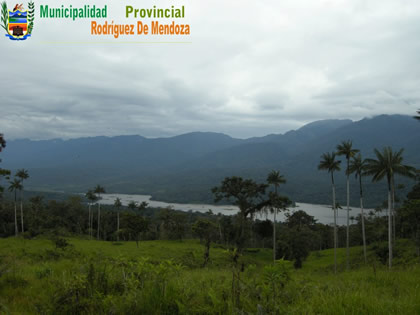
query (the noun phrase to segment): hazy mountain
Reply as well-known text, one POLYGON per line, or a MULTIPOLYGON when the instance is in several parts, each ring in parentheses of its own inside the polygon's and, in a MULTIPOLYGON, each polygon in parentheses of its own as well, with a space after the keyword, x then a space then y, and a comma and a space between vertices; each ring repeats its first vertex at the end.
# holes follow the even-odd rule
POLYGON ((65 140, 58 139, 38 141, 25 140, 8 141, 7 148, 3 156, 4 164, 10 168, 19 168, 24 164, 26 168, 63 167, 103 167, 118 168, 139 167, 143 168, 160 167, 176 164, 187 159, 195 158, 214 151, 230 147, 241 141, 223 134, 195 132, 169 138, 148 139, 138 136, 96 137, 65 140))
MULTIPOLYGON (((26 185, 32 189, 62 190, 73 192, 83 191, 100 182, 109 191, 131 193, 150 193, 157 199, 187 202, 208 202, 212 199, 210 188, 216 185, 226 176, 237 175, 263 180, 271 169, 278 169, 288 178, 288 183, 282 187, 283 191, 299 201, 328 203, 330 198, 329 193, 329 178, 326 173, 317 170, 320 155, 325 152, 334 150, 337 144, 343 140, 352 139, 355 147, 360 149, 364 157, 372 156, 373 148, 381 148, 388 145, 396 149, 405 148, 405 162, 420 168, 420 123, 410 117, 397 115, 389 116, 384 115, 353 122, 349 120, 326 120, 310 123, 297 130, 290 131, 284 134, 276 134, 242 140, 232 138, 224 134, 195 132, 169 138, 149 139, 139 136, 97 137, 66 140, 48 140, 40 141, 22 140, 8 141, 7 147, 2 154, 2 167, 11 169, 24 168, 28 169, 31 176, 26 185)), ((344 192, 343 175, 337 175, 338 196, 344 192)), ((367 191, 386 188, 380 185, 367 185, 367 191)))

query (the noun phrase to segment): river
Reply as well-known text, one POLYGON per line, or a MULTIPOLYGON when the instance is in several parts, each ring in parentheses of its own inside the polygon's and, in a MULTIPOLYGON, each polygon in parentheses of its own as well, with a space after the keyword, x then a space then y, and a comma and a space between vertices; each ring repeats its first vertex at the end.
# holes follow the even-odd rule
MULTIPOLYGON (((148 203, 150 207, 159 208, 165 208, 170 207, 176 210, 199 212, 204 213, 211 209, 214 214, 220 213, 226 215, 234 215, 238 210, 237 206, 226 205, 192 204, 169 203, 165 202, 152 200, 150 195, 111 194, 103 194, 102 196, 101 204, 112 205, 117 197, 121 199, 123 205, 127 205, 131 200, 139 203, 144 201, 148 203)), ((296 207, 289 208, 290 212, 302 210, 312 216, 321 223, 325 224, 329 224, 333 223, 333 214, 331 206, 313 204, 303 203, 296 203, 296 207)), ((346 225, 346 209, 339 209, 338 212, 337 225, 346 225)), ((360 208, 351 207, 350 212, 350 217, 354 216, 355 218, 360 212, 360 208)), ((256 216, 259 219, 268 219, 273 220, 273 214, 260 214, 256 216)), ((277 220, 283 221, 285 217, 284 213, 277 214, 277 220)), ((365 209, 365 215, 370 209, 365 209)))

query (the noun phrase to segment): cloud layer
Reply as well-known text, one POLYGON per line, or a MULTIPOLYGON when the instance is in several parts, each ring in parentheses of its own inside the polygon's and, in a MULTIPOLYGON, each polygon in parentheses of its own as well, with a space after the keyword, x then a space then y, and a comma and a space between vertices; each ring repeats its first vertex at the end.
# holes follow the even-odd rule
MULTIPOLYGON (((420 67, 417 59, 420 49, 420 2, 415 0, 344 0, 220 1, 154 1, 126 2, 136 7, 186 5, 186 22, 191 24, 191 36, 186 38, 136 38, 137 41, 185 41, 190 43, 173 44, 135 43, 131 39, 93 38, 89 33, 89 21, 53 20, 36 19, 33 37, 25 42, 15 43, 4 38, 0 40, 2 74, 0 81, 0 129, 9 139, 20 138, 43 139, 103 135, 138 134, 149 137, 169 136, 192 131, 216 131, 243 138, 287 131, 314 120, 334 118, 358 119, 379 114, 414 114, 419 105, 420 67)), ((124 18, 124 3, 96 1, 96 5, 108 4, 110 19, 120 23, 136 22, 124 18)), ((87 3, 78 0, 72 2, 73 7, 87 3)), ((47 0, 41 4, 58 5, 55 1, 47 0)))

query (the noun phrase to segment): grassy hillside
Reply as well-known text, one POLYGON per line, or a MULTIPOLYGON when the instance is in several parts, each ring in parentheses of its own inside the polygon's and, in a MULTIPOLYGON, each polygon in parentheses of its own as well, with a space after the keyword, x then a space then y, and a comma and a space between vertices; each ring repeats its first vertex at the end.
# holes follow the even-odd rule
MULTIPOLYGON (((154 241, 140 242, 138 248, 135 242, 115 243, 68 238, 69 245, 63 249, 55 247, 53 242, 45 239, 31 240, 9 238, 0 240, 0 313, 6 314, 233 314, 242 312, 255 314, 420 314, 420 269, 418 257, 401 264, 390 272, 378 262, 362 266, 360 248, 352 248, 352 271, 340 271, 336 276, 332 272, 332 249, 312 253, 300 271, 294 271, 288 261, 279 261, 274 267, 271 261, 271 251, 267 249, 247 250, 239 262, 245 266, 242 273, 239 268, 233 268, 229 252, 217 245, 211 249, 211 264, 206 268, 201 268, 203 246, 196 240, 180 241, 154 241)), ((344 266, 344 249, 338 251, 340 266, 344 266)))

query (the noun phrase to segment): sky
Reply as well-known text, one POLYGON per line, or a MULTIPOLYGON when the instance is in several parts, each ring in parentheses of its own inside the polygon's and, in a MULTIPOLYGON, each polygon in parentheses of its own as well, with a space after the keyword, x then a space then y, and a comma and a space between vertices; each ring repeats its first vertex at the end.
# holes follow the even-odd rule
MULTIPOLYGON (((33 139, 72 138, 103 135, 110 136, 136 134, 148 137, 167 137, 195 131, 221 132, 237 138, 244 138, 284 132, 320 119, 349 119, 356 120, 381 114, 400 114, 413 115, 420 106, 420 0, 228 0, 206 0, 78 1, 37 0, 34 30, 31 39, 19 42, 9 41, 0 28, 1 71, 0 84, 0 132, 5 134, 6 139, 27 138, 33 139), (136 19, 124 18, 125 4, 140 8, 185 6, 186 17, 177 23, 188 23, 192 29, 190 36, 121 37, 117 39, 90 35, 90 20, 39 19, 39 5, 59 6, 63 3, 75 7, 87 4, 101 6, 108 4, 108 20, 117 23, 137 23, 136 19)), ((8 1, 9 10, 16 4, 8 1)))

